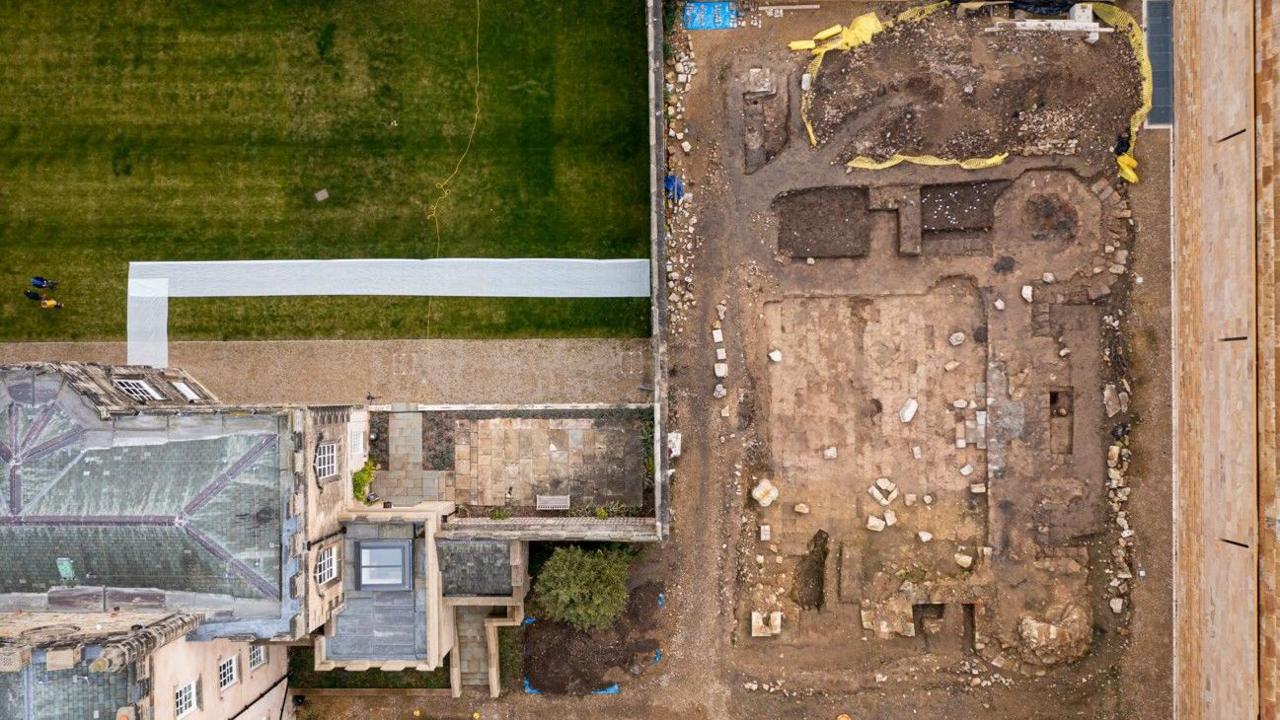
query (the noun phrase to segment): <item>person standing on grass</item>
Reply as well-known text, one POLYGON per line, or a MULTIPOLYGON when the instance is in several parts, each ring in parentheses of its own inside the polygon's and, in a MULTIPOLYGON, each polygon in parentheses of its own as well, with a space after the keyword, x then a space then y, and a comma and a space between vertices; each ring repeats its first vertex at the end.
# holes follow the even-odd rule
POLYGON ((56 289, 57 285, 56 281, 39 276, 33 276, 30 280, 32 286, 38 288, 51 290, 56 289))
POLYGON ((40 302, 41 309, 62 309, 64 305, 52 298, 48 297, 44 297, 40 302))

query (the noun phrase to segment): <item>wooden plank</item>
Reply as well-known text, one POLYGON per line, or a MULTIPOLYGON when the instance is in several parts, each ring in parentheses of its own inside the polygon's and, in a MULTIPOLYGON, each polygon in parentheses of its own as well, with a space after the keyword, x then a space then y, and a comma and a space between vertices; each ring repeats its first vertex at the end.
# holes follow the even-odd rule
POLYGON ((1254 214, 1252 160, 1253 133, 1246 133, 1224 141, 1207 144, 1209 155, 1203 169, 1203 203, 1199 236, 1205 261, 1200 266, 1202 288, 1211 292, 1211 301, 1205 304, 1203 341, 1220 340, 1224 338, 1252 337, 1254 330, 1255 301, 1254 214))
POLYGON ((1195 90, 1202 93, 1203 110, 1202 139, 1206 142, 1216 142, 1233 133, 1253 126, 1252 88, 1253 70, 1253 29, 1254 9, 1252 0, 1201 0, 1191 5, 1177 5, 1173 14, 1186 13, 1197 16, 1195 31, 1199 34, 1203 63, 1197 68, 1202 81, 1195 90))

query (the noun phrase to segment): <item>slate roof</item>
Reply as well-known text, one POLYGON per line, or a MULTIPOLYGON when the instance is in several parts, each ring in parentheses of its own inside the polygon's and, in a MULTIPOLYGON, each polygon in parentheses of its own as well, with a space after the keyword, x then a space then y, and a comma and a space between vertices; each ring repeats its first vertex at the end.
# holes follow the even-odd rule
POLYGON ((42 659, 31 664, 21 672, 0 673, 0 717, 9 720, 79 720, 83 718, 114 718, 116 710, 131 703, 136 697, 131 668, 114 673, 90 672, 85 661, 70 670, 48 671, 42 659))
POLYGON ((503 541, 479 540, 454 540, 437 538, 437 555, 443 579, 442 587, 444 596, 510 596, 512 592, 510 552, 509 542, 503 541))
POLYGON ((292 442, 285 417, 226 412, 188 415, 157 414, 117 417, 104 422, 58 373, 12 368, 0 372, 0 568, 0 594, 43 592, 56 585, 87 585, 185 592, 275 601, 281 598, 282 512, 291 464, 292 442))

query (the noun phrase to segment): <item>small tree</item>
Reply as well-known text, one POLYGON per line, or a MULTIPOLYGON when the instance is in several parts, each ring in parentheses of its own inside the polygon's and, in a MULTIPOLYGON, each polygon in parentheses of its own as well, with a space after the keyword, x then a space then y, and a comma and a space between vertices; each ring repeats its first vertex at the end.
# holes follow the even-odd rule
POLYGON ((536 601, 550 619, 564 622, 584 631, 610 626, 626 608, 628 594, 627 586, 630 558, 626 552, 600 550, 588 551, 578 547, 562 547, 555 550, 539 572, 535 588, 536 601))

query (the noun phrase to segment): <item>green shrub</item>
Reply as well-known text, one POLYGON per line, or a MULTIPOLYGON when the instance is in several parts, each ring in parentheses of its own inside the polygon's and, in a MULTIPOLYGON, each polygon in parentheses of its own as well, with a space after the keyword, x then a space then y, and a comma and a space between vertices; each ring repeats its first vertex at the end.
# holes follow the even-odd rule
POLYGON ((588 551, 578 547, 562 547, 556 549, 542 567, 537 577, 535 592, 537 604, 550 619, 563 622, 585 631, 609 626, 620 616, 626 607, 628 595, 627 584, 631 556, 624 552, 605 550, 588 551))
POLYGON ((353 493, 355 498, 362 503, 366 501, 369 487, 373 479, 374 473, 376 466, 373 460, 371 459, 366 461, 362 468, 355 472, 352 477, 353 493))
POLYGON ((511 512, 507 507, 493 507, 488 513, 488 517, 493 520, 504 520, 509 518, 512 516, 511 512))

